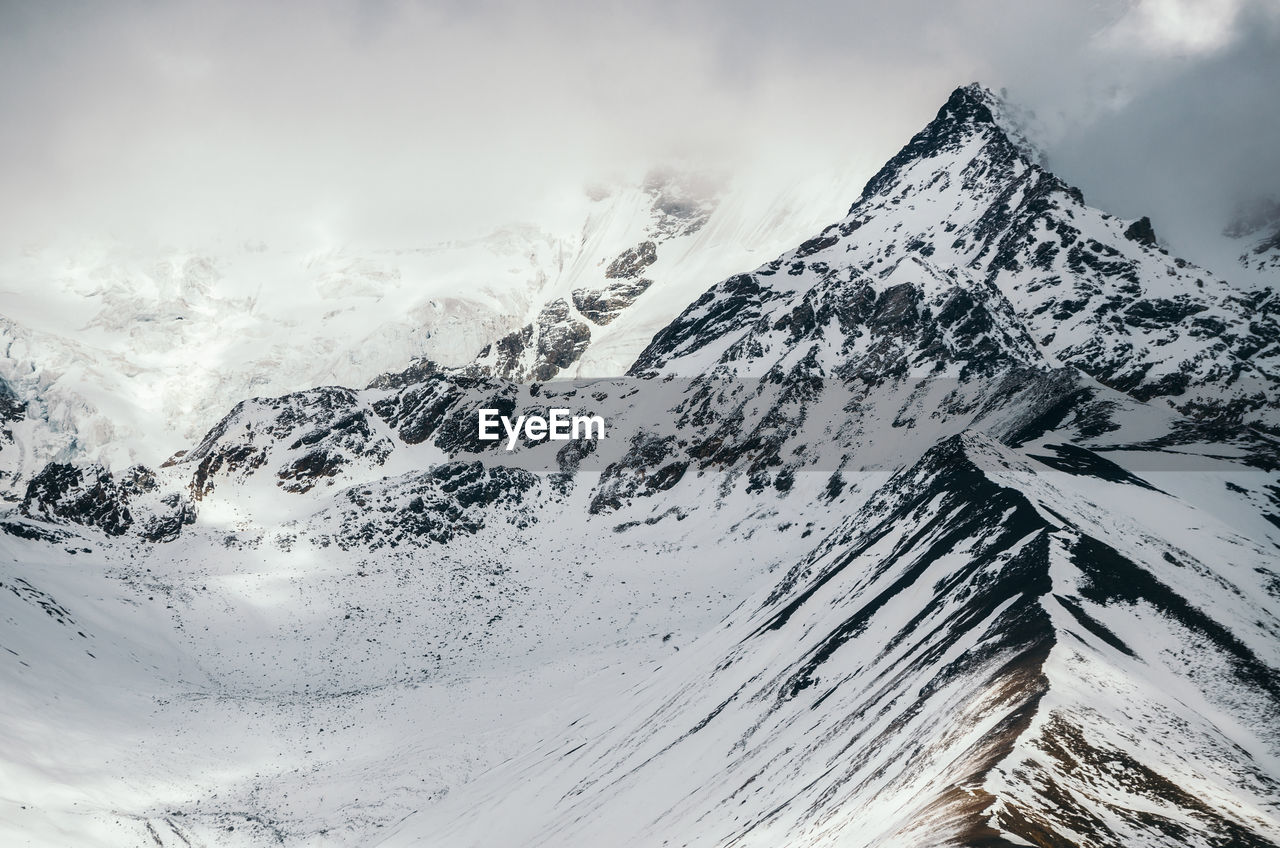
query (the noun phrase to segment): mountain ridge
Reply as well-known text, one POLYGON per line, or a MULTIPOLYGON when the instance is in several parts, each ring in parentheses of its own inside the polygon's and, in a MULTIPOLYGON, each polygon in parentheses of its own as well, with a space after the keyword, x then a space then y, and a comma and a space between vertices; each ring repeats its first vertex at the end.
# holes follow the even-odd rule
MULTIPOLYGON (((1072 670, 1075 663, 1158 656, 1119 637, 1105 591, 1121 590, 1128 576, 1102 572, 1094 541, 1068 516, 1084 500, 1052 487, 1029 497, 1025 485, 1040 486, 1040 472, 988 438, 964 434, 949 438, 886 484, 759 600, 732 614, 709 648, 676 673, 682 684, 639 688, 582 730, 509 772, 516 780, 490 789, 526 812, 519 822, 476 829, 478 809, 454 810, 444 836, 473 845, 482 831, 507 844, 587 844, 607 830, 627 844, 677 838, 697 844, 772 845, 780 833, 806 845, 920 844, 991 845, 1161 844, 1272 845, 1280 830, 1233 804, 1214 809, 1158 775, 1151 750, 1117 747, 1106 723, 1079 723, 1108 699, 1099 682, 1072 670), (884 758, 904 758, 912 767, 889 768, 884 758), (761 672, 756 656, 770 656, 769 671, 761 672), (1083 684, 1097 704, 1073 692, 1083 684), (974 687, 957 700, 955 685, 974 687), (623 811, 649 810, 647 820, 623 811)), ((1274 644, 1265 677, 1258 680, 1253 727, 1277 699, 1274 644)), ((1220 752, 1211 727, 1197 748, 1178 752, 1216 771, 1220 752)), ((1262 800, 1276 784, 1259 763, 1247 780, 1262 800)), ((1158 690, 1146 690, 1152 722, 1162 715, 1158 690)), ((383 844, 417 844, 412 825, 383 844)), ((1147 597, 1175 596, 1156 577, 1147 597)), ((1241 652, 1227 635, 1216 650, 1241 652)))

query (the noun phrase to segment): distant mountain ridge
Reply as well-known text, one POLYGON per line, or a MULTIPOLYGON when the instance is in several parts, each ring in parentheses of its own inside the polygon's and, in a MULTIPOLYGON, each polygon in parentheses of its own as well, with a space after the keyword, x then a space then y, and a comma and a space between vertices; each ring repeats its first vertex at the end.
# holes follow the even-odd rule
POLYGON ((705 179, 685 168, 667 166, 634 181, 592 186, 552 222, 500 227, 480 238, 392 249, 340 246, 309 250, 257 241, 144 253, 113 242, 84 245, 64 256, 52 247, 31 251, 0 266, 0 289, 6 291, 0 313, 0 380, 30 409, 20 449, 0 453, 0 498, 21 499, 26 483, 47 462, 95 462, 118 471, 140 462, 153 464, 200 437, 238 400, 333 384, 358 386, 421 357, 452 368, 472 363, 486 344, 497 350, 532 348, 485 368, 501 376, 603 374, 620 374, 656 329, 669 321, 693 293, 687 289, 783 247, 839 206, 848 177, 797 186, 763 197, 730 179, 705 179), (532 341, 533 327, 563 321, 570 335, 591 336, 590 350, 552 339, 554 329, 532 341), (642 261, 618 264, 629 251, 641 251, 642 261), (650 259, 644 245, 662 246, 650 259))

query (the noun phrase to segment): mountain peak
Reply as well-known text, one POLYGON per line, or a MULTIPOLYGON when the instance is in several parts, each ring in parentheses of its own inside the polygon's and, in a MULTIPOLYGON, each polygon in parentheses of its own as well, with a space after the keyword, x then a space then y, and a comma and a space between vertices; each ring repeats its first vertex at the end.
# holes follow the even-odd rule
POLYGON ((886 195, 898 181, 898 177, 914 162, 950 153, 956 153, 979 137, 982 148, 991 148, 996 157, 1003 161, 1022 159, 1029 165, 1045 168, 1047 159, 1037 145, 1031 141, 1029 128, 1035 121, 1034 113, 1011 104, 1005 99, 1003 90, 999 95, 977 82, 955 88, 932 120, 920 131, 867 183, 859 202, 876 195, 886 195))
POLYGON ((989 89, 977 82, 973 82, 967 85, 955 88, 938 114, 939 120, 947 115, 952 115, 976 122, 996 123, 995 115, 1001 111, 1003 100, 989 89))
POLYGON ((988 124, 998 130, 1027 160, 1043 167, 1047 165, 1045 156, 1039 144, 1032 139, 1038 134, 1036 113, 1010 101, 1004 88, 997 93, 977 82, 954 89, 947 102, 939 112, 939 117, 949 109, 968 118, 971 122, 988 124))

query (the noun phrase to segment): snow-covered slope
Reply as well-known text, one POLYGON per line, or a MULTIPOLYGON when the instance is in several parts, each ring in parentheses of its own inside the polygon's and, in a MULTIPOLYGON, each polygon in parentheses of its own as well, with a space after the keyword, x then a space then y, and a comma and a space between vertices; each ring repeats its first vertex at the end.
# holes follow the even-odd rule
POLYGON ((453 814, 407 822, 383 844, 518 845, 1270 845, 1280 838, 1275 712, 1280 705, 1274 550, 1182 499, 1086 450, 1022 454, 968 433, 944 441, 888 482, 768 590, 742 604, 714 633, 624 694, 443 806, 453 814), (515 814, 497 817, 482 814, 498 804, 515 814))
MULTIPOLYGON (((661 179, 616 202, 583 260, 541 283, 512 331, 465 365, 415 359, 368 382, 241 400, 201 438, 156 468, 54 463, 39 469, 0 523, 1 717, 10 731, 0 752, 0 833, 38 845, 662 845, 1270 846, 1280 843, 1280 609, 1280 450, 1275 439, 1277 318, 1263 301, 1160 251, 1144 223, 1110 219, 1045 170, 989 91, 958 88, 934 120, 873 178, 845 218, 766 264, 685 283, 746 236, 685 186, 661 179), (595 442, 479 441, 475 427, 480 407, 511 415, 562 406, 608 419, 608 438, 595 442)), ((30 416, 16 396, 1 408, 13 432, 30 416)))

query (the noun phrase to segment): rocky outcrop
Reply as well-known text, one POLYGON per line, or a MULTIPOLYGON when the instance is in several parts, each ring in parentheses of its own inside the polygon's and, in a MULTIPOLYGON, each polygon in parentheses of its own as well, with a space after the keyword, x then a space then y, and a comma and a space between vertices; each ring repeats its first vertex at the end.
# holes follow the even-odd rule
POLYGON ((117 475, 99 465, 79 466, 62 463, 52 463, 29 482, 20 510, 25 517, 53 523, 69 523, 99 530, 110 536, 123 536, 132 532, 145 542, 168 542, 178 538, 183 528, 194 523, 197 517, 196 507, 185 494, 175 491, 162 494, 155 472, 143 466, 134 466, 117 475))
POLYGON ((634 279, 640 276, 646 268, 653 264, 657 260, 656 244, 652 241, 645 241, 639 245, 624 252, 611 262, 605 273, 606 279, 634 279))
POLYGON ((1125 237, 1140 244, 1152 247, 1157 247, 1157 239, 1149 217, 1143 216, 1131 224, 1124 232, 1125 237))
POLYGON ((83 468, 61 463, 52 463, 29 482, 21 510, 25 516, 56 522, 68 522, 98 529, 112 536, 124 535, 135 521, 128 505, 129 496, 154 488, 154 478, 142 469, 119 480, 109 471, 99 465, 83 468))
POLYGON ((196 507, 183 493, 172 492, 160 498, 160 504, 164 509, 145 518, 138 529, 139 536, 146 541, 156 543, 176 540, 184 527, 194 524, 198 516, 196 507))
POLYGON ((0 429, 13 422, 21 420, 25 416, 26 404, 19 399, 4 381, 0 379, 0 429))
POLYGON ((628 307, 634 303, 636 299, 652 285, 652 280, 642 278, 629 282, 623 281, 612 284, 600 289, 577 289, 572 294, 573 303, 578 312, 597 325, 603 326, 609 324, 628 307))
POLYGON ((283 489, 304 493, 323 481, 331 485, 339 472, 355 461, 379 466, 393 449, 390 440, 378 433, 373 424, 376 418, 349 389, 330 387, 273 398, 241 402, 205 436, 195 449, 170 462, 194 468, 190 486, 192 496, 198 501, 213 492, 219 478, 244 478, 274 460, 273 469, 283 489))
POLYGON ((591 338, 590 325, 576 317, 569 303, 562 297, 546 305, 533 323, 507 335, 482 350, 470 370, 474 373, 481 373, 519 382, 548 380, 580 358, 587 348, 591 338))
POLYGON ((538 477, 524 470, 486 467, 479 462, 449 462, 425 472, 406 475, 376 488, 356 487, 346 491, 332 512, 323 513, 315 523, 320 530, 315 540, 323 546, 334 544, 341 548, 373 550, 402 547, 421 547, 447 543, 459 536, 474 535, 489 523, 500 519, 521 528, 537 520, 537 512, 524 504, 526 494, 540 485, 538 477))

